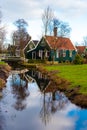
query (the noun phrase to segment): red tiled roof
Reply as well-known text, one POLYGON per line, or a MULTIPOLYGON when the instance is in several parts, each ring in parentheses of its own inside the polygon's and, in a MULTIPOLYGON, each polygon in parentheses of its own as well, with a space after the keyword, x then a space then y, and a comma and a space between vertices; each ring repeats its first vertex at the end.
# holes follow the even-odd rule
POLYGON ((86 48, 86 46, 76 46, 78 52, 83 53, 86 48))
POLYGON ((69 38, 60 37, 50 36, 45 36, 46 41, 47 41, 51 48, 57 49, 58 48, 59 50, 63 50, 61 49, 66 50, 76 50, 74 46, 69 38))

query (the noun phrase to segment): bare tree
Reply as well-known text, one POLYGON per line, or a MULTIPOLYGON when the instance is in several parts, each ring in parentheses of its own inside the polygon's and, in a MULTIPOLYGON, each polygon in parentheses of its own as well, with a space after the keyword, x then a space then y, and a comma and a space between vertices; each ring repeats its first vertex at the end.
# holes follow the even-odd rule
POLYGON ((23 19, 19 19, 14 23, 17 28, 17 30, 13 32, 12 41, 13 39, 13 44, 14 46, 18 46, 18 47, 20 50, 20 55, 21 57, 23 53, 22 52, 24 45, 29 41, 31 37, 29 35, 27 31, 27 26, 28 26, 27 22, 23 19))
POLYGON ((68 23, 66 22, 61 21, 60 25, 59 29, 60 28, 59 34, 60 33, 59 35, 63 37, 69 37, 71 29, 68 23))
POLYGON ((58 29, 58 34, 56 35, 63 37, 69 37, 71 29, 68 23, 66 22, 64 22, 58 19, 59 18, 54 18, 51 25, 52 27, 51 28, 53 32, 54 27, 57 27, 58 29))
POLYGON ((83 45, 86 46, 87 46, 87 36, 84 36, 83 39, 83 45))
POLYGON ((58 29, 58 36, 65 37, 69 37, 71 29, 68 23, 66 22, 64 22, 60 20, 56 17, 55 18, 54 13, 52 9, 48 6, 44 11, 42 15, 42 19, 44 32, 45 35, 49 34, 52 35, 54 28, 55 27, 59 28, 58 29))
POLYGON ((45 36, 48 32, 49 30, 49 28, 54 17, 54 14, 52 9, 48 6, 44 11, 42 15, 42 19, 44 31, 45 36))
POLYGON ((5 28, 5 27, 1 25, 2 21, 2 14, 0 10, 0 53, 2 51, 5 38, 6 33, 5 28))

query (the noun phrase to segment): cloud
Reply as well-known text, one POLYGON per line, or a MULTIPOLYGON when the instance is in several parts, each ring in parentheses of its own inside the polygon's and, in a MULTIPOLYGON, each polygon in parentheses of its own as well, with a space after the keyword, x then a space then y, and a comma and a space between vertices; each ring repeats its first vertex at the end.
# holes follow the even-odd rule
MULTIPOLYGON (((57 0, 42 0, 44 1, 38 0, 6 0, 0 0, 0 5, 3 16, 3 18, 2 20, 6 23, 12 23, 21 18, 25 19, 29 24, 30 21, 30 25, 34 20, 34 25, 30 27, 31 29, 32 30, 32 28, 36 28, 37 30, 36 26, 40 27, 37 29, 41 31, 41 18, 42 13, 47 6, 49 6, 53 9, 55 16, 59 19, 69 23, 70 24, 71 22, 72 27, 71 27, 73 31, 73 27, 74 29, 76 31, 71 34, 76 34, 77 30, 80 32, 79 36, 77 37, 81 38, 81 34, 82 36, 84 32, 86 32, 85 30, 86 26, 85 26, 84 31, 81 30, 83 25, 87 25, 86 24, 87 22, 87 17, 86 19, 87 11, 87 1, 85 0, 57 0), (78 24, 79 22, 81 25, 81 29, 77 28, 78 24), (36 24, 35 25, 35 20, 36 22, 36 24), (40 21, 40 22, 38 22, 36 21, 40 21), (77 25, 76 23, 77 20, 77 25), (83 22, 82 20, 83 18, 83 22)), ((33 34, 36 35, 40 35, 38 34, 33 34)), ((35 32, 35 31, 31 31, 33 32, 31 33, 35 32)))
POLYGON ((82 16, 82 15, 87 13, 87 1, 83 0, 65 0, 67 1, 62 0, 56 1, 57 0, 52 1, 54 0, 50 0, 50 4, 48 0, 45 0, 46 4, 53 8, 53 9, 56 13, 56 17, 57 16, 61 18, 62 15, 62 18, 67 18, 65 17, 69 18, 73 17, 74 18, 81 16, 82 16))
POLYGON ((13 21, 19 18, 22 18, 30 20, 39 19, 41 19, 41 16, 44 9, 48 6, 50 6, 53 10, 55 13, 57 17, 62 18, 68 18, 68 19, 72 17, 72 18, 81 16, 86 13, 87 13, 87 1, 83 0, 66 0, 66 2, 63 1, 65 0, 58 0, 60 1, 53 0, 55 1, 51 0, 50 1, 49 3, 49 0, 39 1, 41 0, 21 0, 17 1, 13 0, 4 0, 6 1, 1 0, 1 3, 0 3, 4 18, 9 22, 9 21, 13 21))
POLYGON ((42 10, 42 8, 40 8, 40 1, 38 0, 24 0, 26 1, 22 0, 17 1, 13 0, 6 0, 4 3, 4 1, 0 3, 3 5, 1 5, 3 13, 3 16, 4 14, 6 18, 7 16, 8 21, 12 20, 12 21, 19 18, 31 19, 35 19, 40 18, 42 10))

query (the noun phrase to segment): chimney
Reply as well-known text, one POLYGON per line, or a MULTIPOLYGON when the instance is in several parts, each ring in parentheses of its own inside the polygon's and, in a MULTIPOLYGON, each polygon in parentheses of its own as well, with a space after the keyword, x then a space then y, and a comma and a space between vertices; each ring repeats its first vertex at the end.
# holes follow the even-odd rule
POLYGON ((54 36, 57 37, 57 27, 54 27, 54 36))

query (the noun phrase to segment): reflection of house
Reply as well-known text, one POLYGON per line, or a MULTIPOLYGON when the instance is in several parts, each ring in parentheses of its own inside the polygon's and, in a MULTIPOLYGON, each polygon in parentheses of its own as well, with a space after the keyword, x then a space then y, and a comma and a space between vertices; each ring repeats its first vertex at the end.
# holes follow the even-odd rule
POLYGON ((87 47, 85 46, 76 46, 77 50, 77 53, 83 56, 85 56, 87 52, 87 47))
POLYGON ((38 86, 42 92, 45 88, 46 88, 50 81, 49 80, 45 74, 44 76, 41 72, 33 70, 31 70, 27 72, 26 75, 28 74, 30 76, 35 79, 35 80, 38 85, 38 86))
POLYGON ((42 37, 40 41, 36 46, 34 49, 30 50, 27 51, 27 58, 30 59, 46 59, 50 61, 54 60, 55 61, 59 61, 59 62, 68 60, 71 61, 74 59, 76 53, 76 49, 69 38, 61 37, 57 37, 57 30, 58 29, 54 28, 54 36, 46 36, 42 37))

